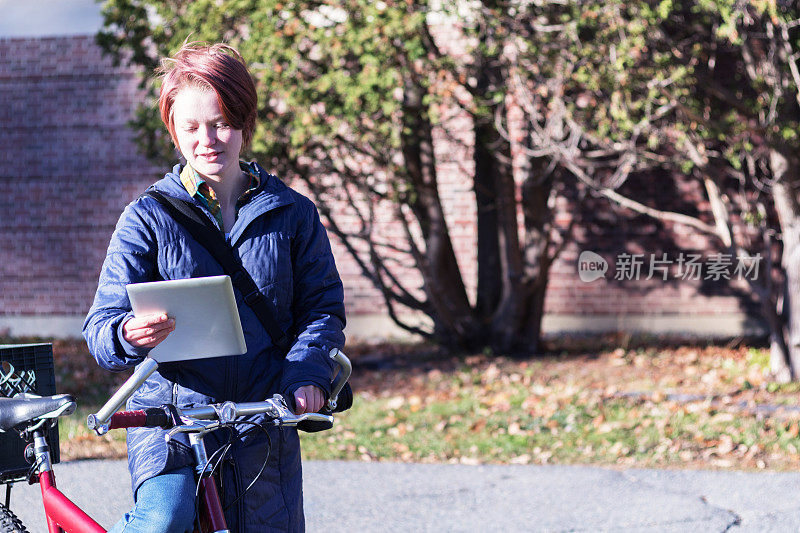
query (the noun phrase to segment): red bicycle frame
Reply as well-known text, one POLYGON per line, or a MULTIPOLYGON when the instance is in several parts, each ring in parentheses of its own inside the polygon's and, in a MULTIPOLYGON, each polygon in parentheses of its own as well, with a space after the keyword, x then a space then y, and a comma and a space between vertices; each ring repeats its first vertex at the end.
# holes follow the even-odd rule
MULTIPOLYGON (((37 472, 49 533, 105 533, 106 530, 57 489, 48 445, 44 437, 44 430, 34 430, 34 451, 38 467, 37 472)), ((221 532, 228 531, 216 483, 211 475, 203 474, 200 480, 200 498, 198 516, 201 532, 221 532)), ((133 427, 144 425, 144 412, 118 413, 112 419, 112 427, 133 427), (119 420, 114 419, 119 414, 119 420)), ((200 453, 205 454, 205 449, 201 438, 197 438, 197 448, 200 453)))
MULTIPOLYGON (((219 427, 219 423, 232 423, 237 417, 266 413, 285 425, 295 426, 306 421, 324 425, 319 429, 329 429, 333 424, 333 416, 317 413, 293 414, 279 394, 263 402, 242 403, 226 402, 217 406, 203 406, 186 409, 181 412, 189 417, 189 421, 177 426, 180 422, 170 421, 166 413, 161 409, 115 412, 130 396, 158 367, 158 363, 147 357, 128 379, 96 414, 89 415, 87 424, 100 435, 111 429, 138 427, 171 427, 168 437, 177 432, 186 432, 193 451, 200 488, 200 501, 198 507, 198 522, 202 533, 228 533, 227 527, 216 483, 208 469, 209 463, 203 439, 204 434, 219 427), (201 421, 215 419, 216 423, 204 426, 201 421)), ((34 438, 33 445, 37 477, 40 484, 49 533, 101 533, 105 531, 102 527, 57 489, 48 445, 40 422, 30 430, 34 438)), ((328 356, 340 366, 340 371, 332 387, 332 393, 327 405, 330 413, 336 409, 338 397, 349 377, 352 368, 349 359, 337 349, 332 349, 328 356)))
POLYGON ((40 473, 39 478, 49 533, 61 533, 65 530, 70 532, 103 533, 107 531, 58 490, 55 484, 55 478, 52 471, 40 473))

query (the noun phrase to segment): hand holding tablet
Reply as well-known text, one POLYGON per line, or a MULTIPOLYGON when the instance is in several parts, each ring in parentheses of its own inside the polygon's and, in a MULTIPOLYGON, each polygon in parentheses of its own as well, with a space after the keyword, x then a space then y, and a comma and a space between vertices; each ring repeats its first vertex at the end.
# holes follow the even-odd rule
POLYGON ((243 354, 247 350, 231 282, 228 276, 206 277, 130 284, 126 287, 135 317, 127 322, 123 328, 134 344, 138 341, 141 346, 154 346, 149 355, 158 362, 162 362, 243 354))
POLYGON ((165 339, 167 335, 173 331, 175 326, 175 321, 165 313, 154 313, 152 314, 133 318, 129 320, 124 324, 123 329, 124 339, 130 344, 136 347, 141 347, 152 348, 165 339))

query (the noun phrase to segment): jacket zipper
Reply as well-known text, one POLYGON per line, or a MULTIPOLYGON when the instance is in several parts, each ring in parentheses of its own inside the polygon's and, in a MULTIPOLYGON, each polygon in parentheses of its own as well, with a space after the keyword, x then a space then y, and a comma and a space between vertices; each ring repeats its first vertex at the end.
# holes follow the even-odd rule
POLYGON ((232 470, 235 488, 233 499, 239 498, 235 505, 236 505, 235 511, 237 518, 237 530, 243 531, 245 522, 244 509, 245 509, 244 500, 246 496, 242 495, 243 485, 238 465, 234 457, 230 456, 226 459, 232 470))
POLYGON ((277 431, 279 434, 279 443, 276 457, 276 461, 278 473, 278 481, 283 502, 284 509, 286 510, 287 519, 289 524, 292 524, 292 518, 289 514, 289 507, 285 490, 283 466, 284 446, 286 443, 285 427, 278 427, 277 431))

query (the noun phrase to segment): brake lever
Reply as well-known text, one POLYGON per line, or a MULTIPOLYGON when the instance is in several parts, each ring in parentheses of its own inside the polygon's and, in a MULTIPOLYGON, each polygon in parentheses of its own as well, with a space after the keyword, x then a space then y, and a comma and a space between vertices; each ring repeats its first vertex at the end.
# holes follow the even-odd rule
POLYGON ((352 364, 342 351, 334 347, 329 353, 329 357, 335 361, 339 365, 340 369, 335 381, 332 386, 330 397, 326 405, 328 411, 333 412, 335 411, 339 394, 347 382, 352 372, 352 364))

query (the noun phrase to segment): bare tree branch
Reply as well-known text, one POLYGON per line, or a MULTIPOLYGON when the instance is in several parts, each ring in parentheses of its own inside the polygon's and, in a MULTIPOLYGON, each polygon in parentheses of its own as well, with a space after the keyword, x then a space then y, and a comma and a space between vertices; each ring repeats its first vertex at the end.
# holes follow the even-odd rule
POLYGON ((618 193, 606 187, 599 186, 579 167, 568 161, 563 161, 564 166, 568 169, 582 182, 595 192, 613 201, 621 206, 657 219, 671 222, 694 228, 702 232, 715 237, 719 237, 715 227, 705 223, 694 217, 678 213, 658 210, 637 202, 618 193))

